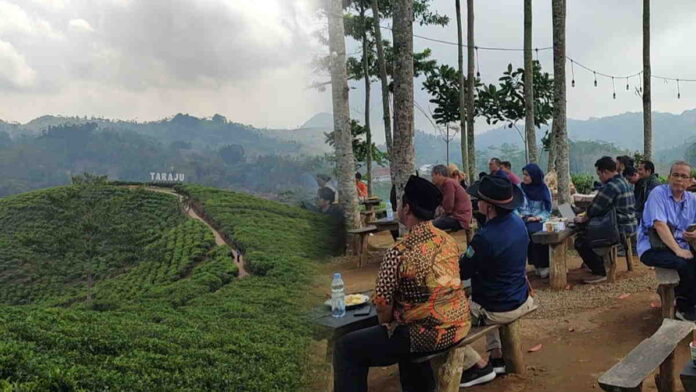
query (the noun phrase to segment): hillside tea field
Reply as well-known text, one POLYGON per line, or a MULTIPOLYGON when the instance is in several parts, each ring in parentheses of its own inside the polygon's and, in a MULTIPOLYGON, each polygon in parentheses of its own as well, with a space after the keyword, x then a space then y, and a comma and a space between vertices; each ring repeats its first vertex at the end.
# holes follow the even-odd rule
POLYGON ((196 186, 178 188, 203 210, 208 220, 243 251, 252 276, 240 279, 229 247, 215 245, 213 234, 205 224, 185 217, 176 196, 139 189, 92 185, 59 187, 0 199, 0 391, 298 391, 303 389, 302 371, 309 340, 309 325, 303 315, 308 305, 305 290, 312 278, 313 263, 327 255, 332 234, 329 224, 319 215, 247 195, 196 186))

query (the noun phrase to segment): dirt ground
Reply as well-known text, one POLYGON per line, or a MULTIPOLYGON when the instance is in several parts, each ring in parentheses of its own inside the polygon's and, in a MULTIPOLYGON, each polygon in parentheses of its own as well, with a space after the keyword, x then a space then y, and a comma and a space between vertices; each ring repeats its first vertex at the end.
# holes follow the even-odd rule
MULTIPOLYGON (((569 254, 569 285, 565 291, 551 292, 547 280, 539 280, 532 271, 528 274, 540 306, 532 316, 522 321, 523 341, 527 372, 523 375, 500 376, 489 384, 466 389, 477 392, 512 392, 601 391, 596 379, 610 368, 638 344, 657 330, 661 322, 659 297, 655 291, 657 285, 652 271, 634 258, 634 271, 627 271, 624 257, 619 258, 618 281, 612 284, 584 285, 581 280, 589 275, 580 269, 581 261, 573 250, 569 254), (543 345, 539 351, 531 353, 526 350, 539 344, 543 345)), ((381 233, 370 237, 370 258, 367 266, 357 270, 354 257, 336 258, 334 262, 323 267, 323 275, 329 283, 332 272, 342 272, 347 293, 372 290, 383 251, 392 243, 388 233, 381 233)), ((371 392, 400 392, 397 366, 370 369, 369 382, 371 392)), ((687 342, 683 342, 677 351, 678 364, 686 363, 689 355, 687 342)), ((657 391, 652 376, 644 382, 644 391, 657 391)), ((480 339, 474 346, 480 353, 484 352, 484 339, 480 339)), ((463 236, 456 232, 455 237, 462 246, 466 243, 463 236)), ((317 348, 318 354, 326 348, 324 341, 317 348)), ((677 376, 682 366, 677 366, 677 376)))

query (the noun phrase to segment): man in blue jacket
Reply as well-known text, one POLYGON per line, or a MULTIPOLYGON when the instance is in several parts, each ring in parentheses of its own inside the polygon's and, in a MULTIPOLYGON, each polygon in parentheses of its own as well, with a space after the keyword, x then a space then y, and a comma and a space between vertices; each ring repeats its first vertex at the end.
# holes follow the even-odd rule
MULTIPOLYGON (((523 203, 523 193, 517 186, 513 186, 508 178, 497 176, 486 176, 479 182, 472 184, 467 191, 478 200, 479 211, 486 216, 486 223, 474 237, 466 252, 459 260, 461 280, 471 279, 472 285, 471 291, 472 297, 471 303, 472 325, 477 325, 506 324, 512 322, 536 306, 531 296, 526 275, 526 261, 529 238, 522 218, 511 212, 523 203)), ((500 337, 497 330, 486 335, 487 350, 490 354, 488 362, 484 361, 472 348, 468 347, 479 360, 476 365, 464 371, 459 387, 468 387, 490 381, 498 374, 505 374, 505 364, 502 357, 500 337)))

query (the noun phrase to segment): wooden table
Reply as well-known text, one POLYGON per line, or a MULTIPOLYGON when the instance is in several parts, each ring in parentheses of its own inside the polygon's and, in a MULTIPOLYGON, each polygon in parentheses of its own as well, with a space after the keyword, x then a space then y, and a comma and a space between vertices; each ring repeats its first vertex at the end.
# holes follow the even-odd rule
POLYGON ((380 198, 366 198, 368 199, 360 200, 360 204, 365 206, 365 217, 366 223, 372 223, 376 218, 376 213, 375 211, 376 207, 380 205, 382 201, 380 198))
MULTIPOLYGON (((341 318, 336 318, 332 317, 330 308, 324 305, 317 309, 313 312, 314 336, 315 340, 327 339, 326 354, 326 361, 332 365, 329 379, 327 381, 328 391, 333 390, 333 349, 335 341, 341 337, 351 332, 369 327, 374 326, 379 324, 375 306, 371 304, 352 309, 346 309, 346 315, 341 318), (355 313, 364 310, 365 306, 371 306, 370 314, 362 316, 355 316, 355 313)), ((362 293, 371 296, 371 291, 362 293)))
POLYGON ((567 248, 568 240, 576 233, 576 229, 572 228, 567 228, 559 232, 548 232, 540 231, 532 235, 532 241, 538 244, 549 245, 549 269, 550 285, 553 290, 564 290, 567 284, 567 248))

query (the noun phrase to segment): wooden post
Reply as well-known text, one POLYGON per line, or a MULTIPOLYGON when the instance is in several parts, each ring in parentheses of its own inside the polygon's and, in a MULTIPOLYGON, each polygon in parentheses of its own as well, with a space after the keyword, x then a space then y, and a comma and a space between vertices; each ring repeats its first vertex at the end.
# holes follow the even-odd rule
POLYGON ((611 283, 615 282, 616 278, 616 257, 617 249, 616 245, 604 249, 604 254, 602 255, 604 262, 606 273, 607 278, 607 282, 611 283))
POLYGON ((659 392, 672 392, 676 391, 676 384, 674 376, 674 350, 662 363, 660 366, 659 371, 655 376, 655 381, 657 388, 659 392))
POLYGON ((550 285, 553 290, 564 290, 567 284, 566 247, 567 242, 565 240, 558 243, 549 245, 549 251, 550 271, 549 269, 550 285))
POLYGON ((673 285, 662 285, 662 284, 658 286, 657 291, 660 297, 661 301, 661 307, 662 315, 663 319, 668 318, 675 319, 675 294, 673 285))
POLYGON ((463 370, 461 365, 463 364, 466 346, 450 349, 446 356, 440 356, 432 359, 431 362, 433 373, 435 376, 437 384, 436 392, 458 392, 463 370))
POLYGON ((627 236, 624 236, 623 246, 625 250, 625 255, 627 266, 627 270, 629 271, 633 271, 633 252, 632 239, 630 235, 625 235, 627 236))
POLYGON ((521 340, 520 321, 516 320, 511 323, 500 326, 500 332, 502 347, 503 357, 506 364, 507 373, 524 374, 525 368, 524 359, 521 346, 521 340))

